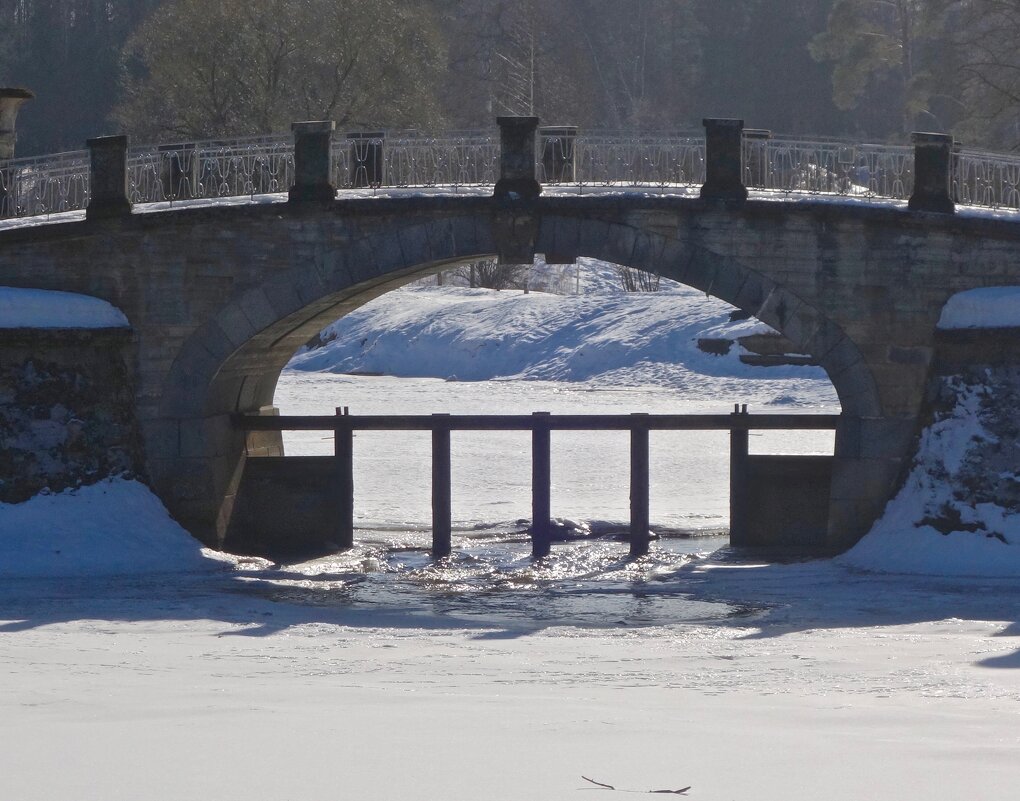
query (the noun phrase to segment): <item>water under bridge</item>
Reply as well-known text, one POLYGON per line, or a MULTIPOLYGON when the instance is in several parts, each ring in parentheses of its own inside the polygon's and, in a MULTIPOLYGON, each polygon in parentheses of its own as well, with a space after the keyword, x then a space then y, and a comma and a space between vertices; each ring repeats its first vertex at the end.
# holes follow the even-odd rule
POLYGON ((123 311, 131 322, 135 413, 144 440, 145 470, 164 502, 182 524, 210 544, 221 543, 233 517, 246 463, 255 454, 283 454, 279 431, 253 431, 236 425, 236 415, 270 415, 278 374, 295 351, 328 324, 373 298, 414 279, 484 257, 529 264, 538 252, 554 263, 585 256, 656 273, 720 298, 772 326, 827 370, 841 401, 828 502, 827 545, 838 550, 855 542, 878 516, 912 454, 937 346, 937 321, 949 296, 976 287, 1020 284, 1020 158, 957 149, 946 135, 918 134, 912 147, 797 140, 745 129, 739 120, 707 120, 705 133, 661 135, 589 134, 565 127, 539 129, 535 118, 500 118, 500 133, 431 136, 374 132, 338 134, 331 123, 296 123, 292 136, 131 148, 123 136, 92 139, 86 152, 0 163, 0 285, 76 292, 105 299, 123 311))

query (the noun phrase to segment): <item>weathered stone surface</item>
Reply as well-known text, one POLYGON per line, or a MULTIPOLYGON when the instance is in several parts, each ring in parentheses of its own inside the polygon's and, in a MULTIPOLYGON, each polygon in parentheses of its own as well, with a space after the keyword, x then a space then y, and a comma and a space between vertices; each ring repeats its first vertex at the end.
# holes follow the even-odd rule
MULTIPOLYGON (((131 331, 19 330, 0 330, 0 503, 18 503, 43 490, 58 492, 119 475, 137 475, 143 468, 141 441, 135 414, 134 379, 131 369, 133 346, 131 331)), ((172 424, 165 424, 160 431, 150 430, 154 440, 172 448, 176 445, 172 424)))
MULTIPOLYGON (((162 498, 198 535, 215 544, 223 535, 246 438, 220 424, 181 429, 195 421, 254 411, 271 403, 278 374, 294 350, 334 319, 407 280, 451 263, 496 253, 503 203, 484 197, 434 197, 179 209, 78 223, 47 224, 0 232, 0 285, 65 290, 101 297, 122 309, 134 325, 135 411, 143 426, 146 465, 162 498)), ((681 198, 635 196, 536 197, 527 207, 538 230, 533 241, 557 258, 583 256, 619 261, 689 283, 768 321, 828 368, 847 416, 903 421, 896 433, 863 433, 854 447, 840 438, 841 470, 834 480, 831 535, 843 543, 862 533, 892 491, 889 482, 912 446, 902 433, 914 426, 923 406, 940 311, 951 294, 972 287, 1020 283, 1020 224, 1007 220, 911 213, 902 210, 826 204, 753 202, 734 207, 681 198), (880 462, 885 484, 850 479, 855 471, 870 472, 880 462)))

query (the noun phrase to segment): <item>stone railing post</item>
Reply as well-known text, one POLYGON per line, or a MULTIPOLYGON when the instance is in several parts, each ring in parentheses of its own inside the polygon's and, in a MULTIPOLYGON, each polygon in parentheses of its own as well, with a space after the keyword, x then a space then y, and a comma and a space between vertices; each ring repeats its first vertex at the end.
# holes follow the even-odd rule
POLYGON ((953 159, 953 137, 949 135, 917 132, 912 135, 915 152, 914 189, 908 204, 909 210, 949 214, 955 213, 955 204, 951 195, 951 170, 953 159))
POLYGON ((0 160, 6 160, 14 158, 17 137, 16 132, 16 123, 19 110, 24 103, 34 98, 34 94, 29 90, 17 88, 4 87, 0 89, 0 160))
POLYGON ((542 188, 536 177, 536 134, 539 122, 538 117, 498 117, 497 122, 500 128, 501 140, 500 175, 495 188, 495 195, 504 198, 535 199, 541 194, 542 188))
POLYGON ((288 192, 290 202, 329 201, 335 199, 337 190, 333 173, 333 164, 331 154, 332 139, 336 122, 330 121, 293 122, 292 127, 295 149, 295 182, 288 192))
POLYGON ((128 140, 125 135, 91 138, 86 143, 90 153, 90 170, 89 201, 86 212, 86 219, 96 219, 107 218, 130 214, 132 207, 128 199, 127 186, 127 152, 128 140))
POLYGON ((706 129, 706 182, 701 189, 701 198, 708 200, 743 201, 747 199, 748 193, 742 179, 743 120, 727 119, 704 119, 703 123, 706 129))

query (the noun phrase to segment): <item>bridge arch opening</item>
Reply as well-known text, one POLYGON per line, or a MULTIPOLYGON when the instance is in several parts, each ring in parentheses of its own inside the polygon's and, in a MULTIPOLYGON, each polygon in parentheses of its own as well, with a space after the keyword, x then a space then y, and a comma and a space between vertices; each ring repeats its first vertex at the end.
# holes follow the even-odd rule
MULTIPOLYGON (((387 225, 357 238, 340 240, 324 237, 299 258, 285 259, 286 269, 271 271, 245 291, 234 294, 184 342, 163 383, 159 417, 175 422, 180 444, 179 456, 151 465, 154 481, 174 513, 190 528, 209 542, 221 542, 230 521, 246 453, 271 453, 277 444, 264 438, 257 442, 234 427, 230 415, 259 413, 271 409, 280 373, 295 352, 331 322, 365 303, 413 280, 493 256, 500 248, 487 217, 475 214, 389 220, 387 225)), ((660 224, 656 218, 615 222, 581 216, 545 214, 536 247, 563 260, 587 257, 655 274, 716 297, 752 315, 787 337, 797 352, 811 356, 826 370, 835 388, 846 420, 881 415, 876 385, 855 343, 824 313, 758 268, 700 242, 692 232, 660 224)), ((836 458, 849 440, 837 437, 836 458)))
MULTIPOLYGON (((755 412, 780 413, 798 410, 794 396, 826 413, 835 413, 832 387, 814 368, 811 379, 795 380, 804 367, 769 369, 740 363, 737 337, 765 328, 730 307, 695 290, 663 280, 659 292, 626 293, 623 286, 652 276, 627 272, 622 267, 582 259, 583 267, 551 268, 540 263, 528 282, 532 292, 471 290, 469 273, 389 293, 330 327, 326 346, 302 352, 295 360, 300 369, 285 371, 275 402, 283 414, 330 415, 336 403, 349 404, 353 415, 502 414, 529 415, 538 410, 558 414, 725 414, 735 402, 749 403, 755 412)), ((729 507, 729 435, 722 431, 655 431, 651 437, 651 519, 655 532, 667 535, 726 532, 729 507)), ((460 531, 517 531, 532 512, 531 435, 525 432, 462 432, 454 432, 453 526, 460 531)), ((619 535, 628 530, 629 434, 625 431, 553 432, 553 516, 619 535)), ((359 524, 427 527, 430 520, 431 444, 428 432, 358 432, 356 436, 356 508, 359 524)), ((832 432, 756 432, 751 438, 751 453, 832 453, 832 432)), ((287 434, 286 451, 289 457, 333 454, 329 431, 287 434)))

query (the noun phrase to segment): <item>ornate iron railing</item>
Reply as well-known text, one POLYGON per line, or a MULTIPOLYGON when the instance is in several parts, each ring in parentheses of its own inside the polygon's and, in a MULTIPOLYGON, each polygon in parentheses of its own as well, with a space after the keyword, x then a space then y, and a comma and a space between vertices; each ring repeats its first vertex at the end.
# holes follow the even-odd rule
POLYGON ((226 141, 212 141, 132 148, 128 155, 128 198, 133 203, 146 203, 271 194, 287 191, 293 181, 294 173, 293 140, 288 136, 255 137, 226 141))
POLYGON ((573 144, 573 180, 568 173, 551 174, 548 168, 557 150, 568 150, 570 145, 547 138, 543 143, 543 159, 539 166, 539 178, 545 183, 576 186, 581 190, 587 187, 651 187, 661 189, 672 187, 699 186, 705 182, 705 141, 703 136, 679 134, 638 135, 630 134, 597 133, 579 135, 573 144))
POLYGON ((1020 209, 1020 157, 966 149, 961 149, 956 154, 954 176, 953 195, 956 202, 966 205, 1020 209))
POLYGON ((454 132, 437 135, 431 135, 414 132, 350 134, 335 139, 332 152, 335 180, 340 188, 383 187, 391 188, 486 186, 494 185, 498 177, 500 154, 500 143, 497 135, 483 132, 454 132))
POLYGON ((0 218, 36 216, 83 209, 88 205, 89 180, 89 155, 87 151, 77 151, 48 156, 0 161, 0 218))
POLYGON ((751 135, 744 139, 744 165, 745 183, 749 188, 781 191, 785 193, 831 194, 855 197, 878 197, 904 200, 909 198, 913 190, 913 169, 914 153, 912 147, 851 143, 839 141, 805 141, 788 138, 766 138, 751 135))
MULTIPOLYGON (((263 195, 286 192, 294 180, 294 145, 290 135, 281 135, 131 148, 128 154, 128 198, 134 204, 263 195)), ((743 150, 744 181, 748 188, 786 194, 797 193, 906 200, 913 190, 914 156, 912 147, 773 137, 766 132, 747 130, 743 150)), ((548 186, 584 190, 643 187, 653 191, 688 190, 705 182, 706 157, 704 136, 689 134, 575 133, 574 129, 558 129, 541 137, 536 168, 539 181, 548 186)), ((336 135, 332 152, 335 179, 339 188, 432 188, 489 187, 497 182, 501 149, 496 132, 459 132, 431 135, 409 131, 336 135)), ((0 218, 35 216, 84 209, 89 201, 89 152, 77 152, 0 162, 0 218)), ((952 194, 959 204, 1020 210, 1020 156, 961 149, 955 153, 952 194)))

